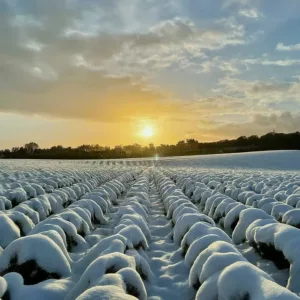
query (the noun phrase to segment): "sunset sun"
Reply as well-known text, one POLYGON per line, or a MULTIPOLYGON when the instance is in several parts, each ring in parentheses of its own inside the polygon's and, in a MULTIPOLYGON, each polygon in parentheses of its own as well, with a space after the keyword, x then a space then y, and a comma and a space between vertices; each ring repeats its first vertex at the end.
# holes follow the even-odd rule
POLYGON ((153 136, 154 135, 154 131, 152 126, 148 125, 146 126, 142 129, 141 135, 145 138, 149 138, 153 136))

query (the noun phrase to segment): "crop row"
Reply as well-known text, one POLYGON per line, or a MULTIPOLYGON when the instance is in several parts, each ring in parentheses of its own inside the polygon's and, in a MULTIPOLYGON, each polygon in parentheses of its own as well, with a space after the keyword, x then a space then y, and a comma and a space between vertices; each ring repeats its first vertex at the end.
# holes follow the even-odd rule
MULTIPOLYGON (((220 292, 224 296, 229 288, 225 289, 226 284, 231 287, 236 280, 236 289, 245 289, 244 294, 248 293, 250 298, 258 299, 259 295, 257 292, 263 293, 263 286, 264 280, 258 280, 259 276, 263 276, 267 280, 264 284, 274 285, 274 290, 280 293, 288 293, 287 290, 283 291, 273 280, 269 275, 249 264, 235 246, 248 241, 262 257, 273 261, 279 269, 289 268, 289 277, 287 288, 294 292, 299 294, 299 287, 297 283, 299 271, 299 251, 296 247, 300 241, 300 233, 298 229, 285 224, 281 224, 272 216, 260 208, 253 208, 237 200, 253 196, 253 192, 244 190, 242 179, 236 182, 234 190, 232 182, 213 180, 211 174, 202 174, 202 177, 192 176, 187 172, 183 175, 173 170, 162 169, 163 173, 175 182, 178 189, 173 188, 173 198, 179 197, 169 208, 185 205, 195 211, 202 212, 204 216, 209 218, 209 224, 193 225, 192 216, 186 218, 186 225, 180 225, 181 230, 188 228, 192 237, 198 241, 192 248, 190 244, 182 241, 181 245, 186 255, 186 262, 192 266, 190 277, 190 284, 196 287, 200 283, 198 294, 207 299, 208 295, 201 292, 210 290, 213 295, 217 289, 217 285, 212 289, 212 284, 221 285, 220 292), (214 274, 209 281, 206 274, 205 262, 211 254, 217 258, 211 260, 211 266, 214 274), (230 275, 223 276, 229 280, 224 286, 219 281, 223 277, 222 272, 217 272, 219 263, 224 268, 230 266, 227 270, 230 275), (255 289, 247 288, 247 283, 240 280, 243 276, 247 278, 251 278, 257 282, 255 289), (215 244, 216 234, 223 243, 215 244), (219 253, 235 253, 235 255, 224 255, 219 253), (209 256, 202 255, 203 250, 209 256), (180 196, 180 191, 186 195, 180 196), (239 263, 233 263, 238 259, 239 263), (243 266, 242 270, 237 266, 243 266), (216 222, 218 227, 213 226, 216 222), (240 273, 240 276, 234 275, 240 273)), ((174 241, 178 240, 175 224, 174 241)), ((189 232, 184 236, 183 241, 188 240, 189 232)), ((292 189, 297 192, 297 186, 292 189)), ((264 201, 262 197, 259 201, 264 201)))
POLYGON ((92 245, 101 242, 101 235, 95 234, 98 228, 109 223, 111 216, 116 209, 114 205, 119 197, 126 191, 141 171, 107 171, 99 174, 86 174, 80 178, 79 182, 71 184, 74 180, 69 180, 69 187, 58 188, 50 193, 45 193, 31 199, 29 197, 12 208, 1 212, 0 218, 1 242, 3 248, 0 255, 0 272, 1 278, 0 293, 3 299, 21 299, 27 292, 30 299, 41 299, 42 295, 51 299, 63 299, 76 281, 74 277, 79 276, 80 272, 79 266, 83 264, 92 245))

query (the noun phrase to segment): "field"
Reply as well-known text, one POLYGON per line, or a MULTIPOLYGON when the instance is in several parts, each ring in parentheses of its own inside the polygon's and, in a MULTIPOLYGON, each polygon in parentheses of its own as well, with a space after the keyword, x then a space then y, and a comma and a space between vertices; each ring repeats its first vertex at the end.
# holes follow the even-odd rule
POLYGON ((31 160, 0 160, 0 298, 4 300, 117 299, 148 299, 155 300, 164 299, 233 300, 300 299, 300 151, 280 151, 274 152, 150 159, 81 161, 31 160))

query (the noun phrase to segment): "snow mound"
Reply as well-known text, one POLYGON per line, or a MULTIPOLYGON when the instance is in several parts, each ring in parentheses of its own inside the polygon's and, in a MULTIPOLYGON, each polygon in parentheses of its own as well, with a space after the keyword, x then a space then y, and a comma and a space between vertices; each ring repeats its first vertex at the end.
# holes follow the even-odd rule
POLYGON ((116 227, 115 233, 117 233, 123 236, 130 241, 135 249, 143 248, 144 250, 148 249, 148 242, 142 230, 136 225, 129 225, 131 226, 127 226, 118 231, 118 228, 116 227))
POLYGON ((214 234, 221 237, 220 238, 221 240, 226 239, 224 240, 228 239, 228 236, 222 230, 207 223, 201 222, 197 222, 199 223, 194 224, 190 229, 185 235, 181 243, 181 247, 185 253, 187 252, 191 244, 197 239, 206 235, 210 234, 214 234))
POLYGON ((78 270, 82 273, 89 265, 111 247, 115 245, 122 246, 119 249, 121 253, 125 253, 124 252, 127 246, 129 248, 134 248, 131 242, 126 238, 123 235, 117 234, 111 236, 103 238, 99 242, 86 252, 86 253, 79 261, 75 263, 76 265, 76 270, 78 270))
MULTIPOLYGON (((226 242, 218 241, 217 242, 213 242, 210 246, 199 254, 191 268, 189 276, 189 283, 191 287, 195 287, 197 288, 201 284, 200 277, 201 274, 203 270, 205 263, 208 259, 211 256, 215 253, 234 253, 238 255, 242 255, 237 250, 233 245, 226 242)), ((211 270, 207 270, 208 273, 211 270)), ((243 259, 242 256, 241 256, 241 260, 243 259)))
POLYGON ((63 300, 65 297, 72 284, 71 280, 65 279, 58 280, 50 279, 34 285, 24 285, 24 279, 20 274, 12 272, 5 275, 4 277, 7 282, 7 294, 10 299, 20 300, 25 299, 39 300, 41 299, 50 300, 55 299, 59 300, 63 300))
POLYGON ((76 300, 118 300, 122 299, 127 300, 135 300, 138 298, 129 295, 124 292, 124 289, 111 285, 113 286, 107 285, 109 286, 99 286, 91 288, 86 291, 76 298, 76 300))
POLYGON ((71 272, 70 264, 59 247, 49 238, 40 234, 19 238, 10 244, 3 252, 0 257, 0 274, 2 276, 10 272, 15 272, 19 273, 23 276, 25 284, 34 284, 50 278, 58 279, 69 276, 71 272))
POLYGON ((221 297, 222 294, 222 299, 233 299, 239 297, 242 299, 256 299, 261 300, 289 299, 293 300, 299 299, 297 296, 286 289, 280 286, 273 281, 270 276, 248 263, 246 262, 236 262, 224 270, 220 276, 218 282, 218 293, 221 297))
POLYGON ((120 270, 127 267, 135 269, 136 266, 134 258, 121 253, 114 253, 110 254, 104 255, 93 261, 84 272, 75 286, 71 289, 66 298, 66 300, 76 299, 79 295, 89 288, 96 284, 101 278, 104 275, 108 273, 115 273, 120 270))
POLYGON ((173 236, 174 242, 180 245, 181 241, 184 236, 195 223, 200 222, 205 222, 212 225, 215 225, 212 219, 211 219, 203 214, 197 213, 187 213, 180 216, 177 221, 174 228, 174 234, 173 236))
POLYGON ((0 245, 2 248, 6 248, 9 244, 20 237, 20 230, 16 224, 6 215, 4 214, 0 214, 0 245))
POLYGON ((274 218, 263 211, 259 209, 254 208, 250 208, 244 210, 240 212, 239 219, 237 225, 234 230, 232 235, 232 239, 235 244, 239 244, 243 243, 246 239, 246 231, 250 224, 255 221, 259 219, 274 219, 274 218))
POLYGON ((219 236, 215 234, 208 234, 204 236, 199 238, 198 238, 192 242, 185 256, 185 261, 187 265, 191 267, 199 254, 207 248, 213 243, 217 241, 222 241, 226 242, 231 243, 231 241, 229 237, 223 236, 219 236))

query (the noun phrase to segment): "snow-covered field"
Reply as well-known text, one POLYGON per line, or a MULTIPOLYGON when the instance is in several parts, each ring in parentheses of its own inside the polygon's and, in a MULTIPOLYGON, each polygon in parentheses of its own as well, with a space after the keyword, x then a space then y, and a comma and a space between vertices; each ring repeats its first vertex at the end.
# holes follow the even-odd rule
POLYGON ((172 299, 231 300, 300 299, 300 173, 300 152, 294 151, 273 152, 153 159, 89 161, 0 160, 0 298, 4 300, 77 299, 172 299))

